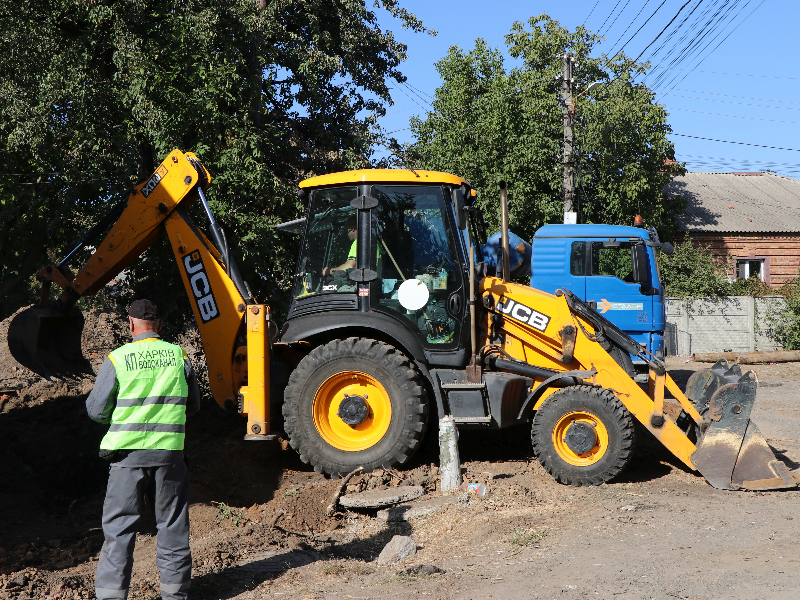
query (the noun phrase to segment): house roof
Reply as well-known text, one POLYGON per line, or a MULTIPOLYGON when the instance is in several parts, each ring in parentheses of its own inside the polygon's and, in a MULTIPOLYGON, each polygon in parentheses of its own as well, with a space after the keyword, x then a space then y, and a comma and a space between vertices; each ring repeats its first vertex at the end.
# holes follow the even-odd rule
POLYGON ((744 232, 749 233, 800 233, 800 181, 768 172, 761 173, 739 172, 726 173, 708 172, 690 172, 683 176, 676 176, 663 190, 668 197, 685 197, 688 201, 687 209, 677 218, 682 231, 744 232))

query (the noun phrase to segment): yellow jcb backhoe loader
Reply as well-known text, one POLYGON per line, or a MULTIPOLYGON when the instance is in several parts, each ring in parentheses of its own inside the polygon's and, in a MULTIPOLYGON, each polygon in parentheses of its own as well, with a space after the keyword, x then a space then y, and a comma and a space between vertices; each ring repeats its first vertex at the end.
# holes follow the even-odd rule
POLYGON ((638 344, 567 290, 552 295, 510 282, 508 274, 507 208, 504 190, 500 195, 504 258, 501 278, 484 276, 474 256, 486 234, 468 182, 447 173, 405 170, 361 170, 314 177, 299 184, 307 216, 278 228, 302 235, 290 310, 280 332, 271 319, 268 307, 255 301, 239 273, 204 195, 211 177, 195 155, 175 150, 153 174, 103 219, 63 261, 38 273, 43 284, 40 304, 21 313, 9 327, 9 347, 18 362, 47 377, 87 369, 79 347, 82 317, 74 305, 79 296, 96 293, 164 233, 168 234, 205 348, 211 392, 221 407, 247 415, 247 441, 273 438, 270 407, 282 407, 283 425, 295 450, 318 471, 336 476, 362 466, 367 470, 402 465, 416 451, 433 416, 452 415, 460 428, 489 429, 529 425, 536 457, 560 483, 591 486, 610 480, 624 469, 633 451, 636 420, 688 467, 700 471, 715 488, 756 490, 795 487, 795 479, 775 456, 749 417, 757 391, 754 377, 722 362, 693 376, 684 395, 668 374, 663 362, 645 354, 638 344), (643 390, 618 363, 630 353, 649 363, 649 385, 643 390), (89 260, 74 276, 66 265, 77 250, 109 229, 89 260), (199 198, 210 221, 213 244, 189 218, 186 208, 199 198), (665 391, 669 391, 681 408, 665 412, 665 391), (52 282, 64 289, 57 301, 48 300, 52 282))

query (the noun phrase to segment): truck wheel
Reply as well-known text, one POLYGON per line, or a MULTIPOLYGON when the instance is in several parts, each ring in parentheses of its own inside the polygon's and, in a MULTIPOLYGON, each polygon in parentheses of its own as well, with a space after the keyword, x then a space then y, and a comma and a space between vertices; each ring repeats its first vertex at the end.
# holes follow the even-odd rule
POLYGON ((617 346, 612 346, 608 353, 621 368, 627 373, 629 377, 634 378, 636 374, 632 359, 629 353, 617 346))
POLYGON ((608 481, 620 473, 628 463, 632 454, 634 439, 634 422, 632 416, 620 401, 610 390, 586 385, 565 387, 553 393, 541 406, 536 413, 532 427, 532 445, 534 453, 540 462, 557 481, 574 486, 597 485, 608 481))
POLYGON ((404 355, 388 344, 367 338, 350 338, 343 340, 335 340, 316 348, 302 359, 291 375, 285 391, 283 408, 284 426, 291 444, 305 463, 310 463, 317 472, 335 475, 348 473, 362 465, 367 472, 379 467, 390 468, 405 463, 419 447, 427 425, 427 400, 420 374, 404 355))

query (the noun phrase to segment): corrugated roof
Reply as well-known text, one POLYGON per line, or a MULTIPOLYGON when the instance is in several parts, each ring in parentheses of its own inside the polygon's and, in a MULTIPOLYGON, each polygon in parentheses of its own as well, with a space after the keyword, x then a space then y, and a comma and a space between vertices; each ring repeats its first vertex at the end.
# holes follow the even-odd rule
POLYGON ((683 176, 676 176, 664 189, 665 195, 673 197, 681 196, 688 200, 688 207, 678 219, 682 231, 744 232, 753 233, 800 233, 800 181, 771 173, 730 173, 690 172, 683 176))

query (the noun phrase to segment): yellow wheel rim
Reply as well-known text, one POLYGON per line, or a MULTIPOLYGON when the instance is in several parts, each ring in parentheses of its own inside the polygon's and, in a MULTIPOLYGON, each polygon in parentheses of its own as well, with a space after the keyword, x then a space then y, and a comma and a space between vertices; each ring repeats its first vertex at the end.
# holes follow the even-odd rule
POLYGON ((575 411, 562 416, 556 424, 553 430, 553 443, 557 453, 563 460, 572 465, 579 466, 587 466, 597 463, 604 455, 608 447, 608 432, 601 420, 591 413, 580 411, 575 411), (593 428, 595 432, 596 442, 593 448, 586 453, 578 454, 569 447, 566 442, 567 431, 575 423, 583 423, 593 428))
POLYGON ((327 443, 340 450, 355 452, 370 448, 379 442, 389 429, 392 413, 391 401, 383 385, 370 375, 356 371, 343 371, 332 376, 325 380, 316 392, 313 403, 313 419, 318 432, 327 443), (338 414, 340 405, 346 396, 359 396, 366 402, 368 409, 366 418, 359 424, 351 426, 344 422, 338 414))

